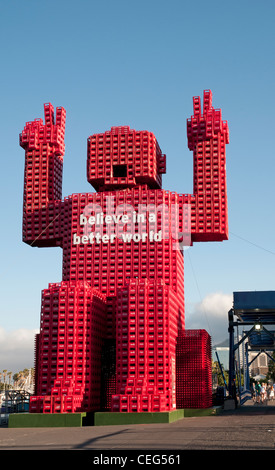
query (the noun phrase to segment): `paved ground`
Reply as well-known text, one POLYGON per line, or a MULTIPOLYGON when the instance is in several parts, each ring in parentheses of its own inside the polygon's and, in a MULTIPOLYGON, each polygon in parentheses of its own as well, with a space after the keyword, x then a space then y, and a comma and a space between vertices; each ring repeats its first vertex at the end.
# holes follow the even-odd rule
MULTIPOLYGON (((14 428, 0 427, 0 451, 6 450, 87 450, 102 451, 102 453, 92 451, 91 456, 110 455, 110 450, 115 455, 123 455, 123 451, 132 450, 137 452, 151 450, 155 454, 166 452, 194 450, 220 450, 224 451, 237 450, 275 450, 275 407, 272 402, 267 405, 250 402, 244 406, 234 410, 223 411, 220 415, 214 416, 184 418, 173 423, 167 424, 127 425, 103 426, 75 428, 14 428)), ((268 466, 272 461, 266 461, 268 466)))

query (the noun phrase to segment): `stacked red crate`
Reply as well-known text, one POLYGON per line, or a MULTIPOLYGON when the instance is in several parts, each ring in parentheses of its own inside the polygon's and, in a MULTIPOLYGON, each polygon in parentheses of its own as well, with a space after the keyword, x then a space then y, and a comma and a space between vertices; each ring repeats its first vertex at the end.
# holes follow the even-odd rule
MULTIPOLYGON (((112 395, 116 393, 116 343, 114 338, 107 333, 106 338, 103 343, 102 353, 101 376, 101 411, 111 411, 111 399, 112 395)), ((107 303, 107 317, 108 315, 108 301, 107 303)))
POLYGON ((27 122, 20 137, 20 144, 26 151, 25 163, 24 188, 23 240, 36 246, 49 246, 49 240, 51 240, 51 246, 59 246, 61 239, 60 229, 62 224, 60 215, 62 192, 62 182, 63 160, 65 149, 64 141, 66 112, 63 107, 57 108, 56 115, 56 124, 54 121, 54 110, 51 104, 44 104, 45 122, 45 126, 42 119, 37 119, 32 122, 27 122))
POLYGON ((100 134, 93 135, 88 138, 88 150, 87 173, 88 180, 97 191, 116 189, 126 187, 130 188, 139 185, 148 183, 155 188, 161 187, 162 182, 161 175, 166 172, 166 156, 162 153, 158 143, 153 133, 146 131, 138 131, 130 129, 127 125, 119 127, 112 127, 110 131, 100 134))
POLYGON ((44 412, 61 412, 85 410, 92 410, 100 408, 101 362, 100 357, 102 350, 102 345, 105 334, 105 321, 106 309, 105 296, 91 288, 86 282, 62 282, 58 284, 50 284, 48 289, 43 290, 42 299, 41 324, 37 351, 36 390, 36 398, 31 404, 30 411, 37 411, 37 406, 44 412))
POLYGON ((208 408, 212 406, 212 377, 211 354, 211 338, 205 330, 186 330, 180 332, 177 342, 176 363, 177 378, 176 379, 176 392, 177 408, 208 408))
POLYGON ((227 227, 225 168, 225 145, 228 140, 227 124, 221 120, 221 113, 213 108, 211 91, 204 94, 204 109, 201 115, 199 98, 194 98, 194 114, 187 126, 189 148, 194 151, 194 195, 179 194, 161 189, 162 175, 166 170, 166 157, 162 152, 154 135, 147 131, 135 131, 126 126, 114 127, 109 131, 88 137, 87 177, 97 192, 72 195, 61 199, 62 170, 64 149, 65 111, 58 107, 55 124, 53 107, 49 104, 45 106, 45 126, 41 119, 27 123, 19 141, 26 151, 23 232, 25 242, 37 246, 61 246, 63 250, 62 283, 52 284, 43 291, 40 333, 36 343, 36 396, 32 398, 31 410, 48 412, 106 409, 125 411, 166 411, 176 408, 176 343, 179 330, 184 330, 184 261, 180 236, 187 245, 193 241, 226 239, 227 227), (93 238, 97 232, 104 237, 109 227, 104 221, 86 225, 80 221, 95 215, 96 210, 103 218, 131 212, 142 219, 128 222, 126 226, 114 224, 115 236, 107 242, 93 238), (122 238, 130 227, 131 241, 122 238), (115 346, 116 357, 110 353, 115 346), (149 223, 149 213, 155 221, 149 223), (109 356, 109 368, 104 365, 109 356))
POLYGON ((200 97, 193 97, 194 114, 187 122, 188 148, 193 151, 194 157, 194 193, 196 197, 196 215, 194 218, 196 222, 193 240, 198 241, 224 240, 228 238, 227 204, 226 187, 226 163, 225 148, 229 141, 229 134, 227 121, 222 121, 222 114, 220 109, 214 109, 212 105, 212 94, 210 90, 204 90, 204 96, 203 111, 201 114, 201 106, 200 97))
POLYGON ((175 292, 161 280, 157 282, 133 280, 127 286, 118 293, 117 326, 117 394, 113 396, 112 405, 112 411, 134 411, 139 412, 168 411, 176 408, 175 385, 176 376, 175 365, 176 343, 179 322, 184 325, 184 317, 179 315, 181 307, 175 292))

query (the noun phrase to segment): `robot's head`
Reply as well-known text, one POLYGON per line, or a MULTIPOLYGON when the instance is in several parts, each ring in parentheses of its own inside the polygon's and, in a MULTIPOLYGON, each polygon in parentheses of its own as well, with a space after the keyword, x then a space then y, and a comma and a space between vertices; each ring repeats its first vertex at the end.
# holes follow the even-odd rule
POLYGON ((96 191, 103 191, 134 187, 140 185, 146 185, 150 188, 161 188, 162 184, 162 173, 166 173, 166 156, 162 154, 161 150, 153 133, 146 131, 135 131, 126 126, 124 127, 112 127, 111 130, 104 133, 92 135, 88 138, 87 165, 87 179, 96 191))

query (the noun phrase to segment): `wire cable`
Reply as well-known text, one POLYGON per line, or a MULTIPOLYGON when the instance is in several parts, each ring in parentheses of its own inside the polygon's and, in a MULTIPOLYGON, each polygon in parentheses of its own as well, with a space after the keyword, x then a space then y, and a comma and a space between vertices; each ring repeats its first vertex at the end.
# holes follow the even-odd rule
POLYGON ((232 232, 228 232, 232 235, 252 245, 273 255, 275 255, 275 252, 272 251, 265 248, 250 241, 232 232))

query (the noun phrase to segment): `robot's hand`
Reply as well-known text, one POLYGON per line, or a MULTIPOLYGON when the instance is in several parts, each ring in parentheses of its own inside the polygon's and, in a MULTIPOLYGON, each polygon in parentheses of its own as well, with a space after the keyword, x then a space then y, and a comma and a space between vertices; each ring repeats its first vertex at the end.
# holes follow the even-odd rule
POLYGON ((30 122, 27 122, 20 136, 20 145, 27 150, 38 150, 41 144, 48 144, 53 147, 53 151, 55 154, 64 155, 65 146, 64 143, 65 126, 66 112, 64 108, 60 107, 56 109, 56 123, 54 116, 54 108, 50 103, 44 105, 45 123, 44 125, 42 119, 36 119, 30 122))
POLYGON ((222 121, 222 116, 221 109, 215 109, 212 105, 212 94, 211 90, 204 90, 203 110, 201 110, 201 101, 199 96, 193 97, 193 107, 194 113, 192 117, 187 120, 187 127, 188 147, 190 150, 194 150, 196 143, 209 140, 219 134, 224 134, 225 138, 225 144, 229 143, 229 134, 227 121, 222 121))

